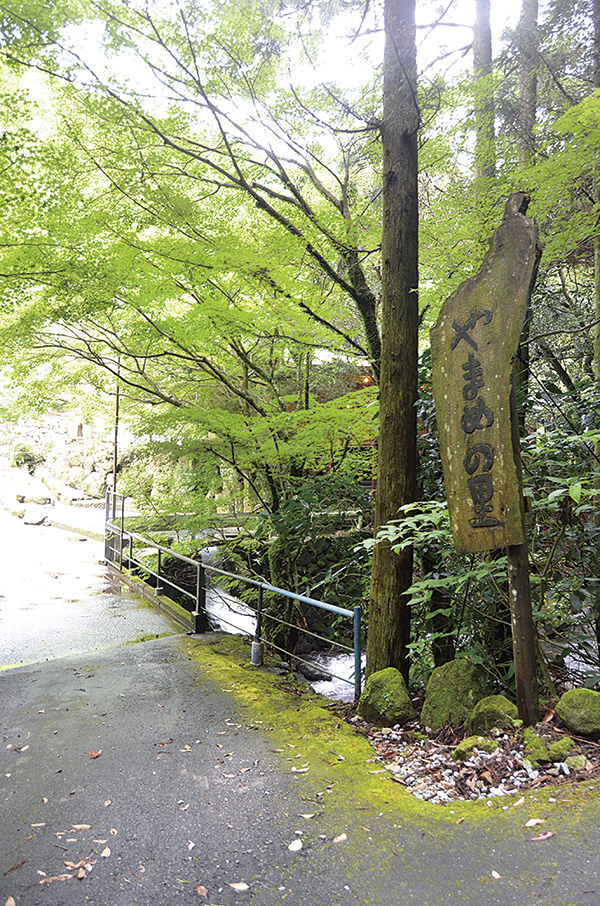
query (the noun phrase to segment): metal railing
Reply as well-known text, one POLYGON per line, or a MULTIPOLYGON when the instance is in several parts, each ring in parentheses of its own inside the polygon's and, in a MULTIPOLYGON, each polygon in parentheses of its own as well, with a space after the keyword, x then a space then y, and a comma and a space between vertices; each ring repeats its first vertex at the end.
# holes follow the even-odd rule
MULTIPOLYGON (((354 670, 351 680, 327 671, 331 677, 354 686, 355 701, 360 697, 362 680, 361 648, 361 607, 357 606, 352 610, 343 608, 220 569, 196 559, 189 558, 127 528, 125 524, 125 497, 108 489, 106 497, 105 532, 105 560, 115 568, 137 571, 155 582, 155 594, 168 594, 167 588, 176 591, 187 604, 192 632, 203 632, 207 628, 208 618, 206 605, 207 577, 221 577, 257 590, 257 607, 242 602, 255 616, 255 629, 253 635, 253 663, 259 665, 260 654, 255 654, 255 646, 266 645, 289 657, 289 653, 272 642, 263 638, 263 618, 297 629, 264 607, 264 592, 315 608, 352 620, 353 648, 333 641, 303 628, 298 630, 353 656, 354 670), (186 587, 165 574, 163 567, 165 558, 181 562, 191 569, 194 580, 186 587), (155 565, 149 563, 148 550, 154 553, 155 565), (146 557, 140 559, 139 547, 145 549, 146 557)), ((312 663, 294 654, 294 659, 314 667, 312 663)))

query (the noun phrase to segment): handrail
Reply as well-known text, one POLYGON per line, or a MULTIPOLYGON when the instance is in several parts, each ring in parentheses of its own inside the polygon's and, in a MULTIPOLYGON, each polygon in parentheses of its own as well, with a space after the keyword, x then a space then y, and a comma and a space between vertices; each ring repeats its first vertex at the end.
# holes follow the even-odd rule
MULTIPOLYGON (((362 609, 358 605, 352 610, 341 607, 230 572, 178 553, 142 535, 125 529, 125 498, 108 488, 106 500, 105 539, 105 557, 108 562, 123 570, 125 548, 128 568, 137 567, 156 579, 156 594, 161 592, 161 560, 163 554, 196 568, 196 590, 194 594, 179 586, 169 579, 168 584, 195 603, 195 610, 190 613, 194 633, 201 631, 206 609, 206 573, 231 579, 258 590, 258 608, 250 608, 256 615, 252 663, 258 666, 262 663, 262 646, 266 643, 280 651, 276 646, 262 639, 263 592, 267 591, 310 606, 351 619, 353 623, 353 649, 341 645, 337 647, 354 653, 354 680, 332 675, 337 679, 354 685, 354 693, 356 701, 361 695, 361 625, 362 609), (156 572, 132 556, 134 540, 157 551, 158 563, 156 572), (117 522, 117 503, 119 507, 117 522)), ((284 621, 268 613, 270 620, 284 621)))

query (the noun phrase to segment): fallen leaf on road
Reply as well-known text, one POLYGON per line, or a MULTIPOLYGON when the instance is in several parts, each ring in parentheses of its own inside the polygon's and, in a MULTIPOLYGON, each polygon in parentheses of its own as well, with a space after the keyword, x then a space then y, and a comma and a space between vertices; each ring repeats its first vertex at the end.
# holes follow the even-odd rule
POLYGON ((115 836, 119 833, 118 832, 115 828, 111 828, 110 830, 110 834, 114 836, 115 836))
POLYGON ((104 806, 107 807, 111 805, 112 804, 112 800, 107 800, 104 802, 104 806))
POLYGON ((103 749, 101 749, 97 751, 86 751, 86 755, 87 753, 89 755, 91 759, 95 759, 99 757, 102 753, 103 749))
POLYGON ((31 824, 31 827, 36 828, 47 826, 45 824, 45 822, 44 822, 42 823, 31 824))
POLYGON ((56 881, 60 881, 64 882, 73 878, 73 874, 63 874, 59 875, 50 877, 45 877, 39 882, 41 886, 46 886, 56 881))
POLYGON ((102 858, 106 858, 110 857, 111 853, 110 847, 106 846, 102 852, 101 855, 102 858))
POLYGON ((11 896, 10 895, 6 901, 5 906, 16 906, 16 904, 14 898, 11 896))
POLYGON ((536 818, 531 818, 525 823, 524 827, 527 828, 533 827, 544 823, 544 819, 536 818))
POLYGON ((493 878, 497 880, 501 879, 501 875, 498 872, 494 870, 492 870, 491 874, 493 878))
POLYGON ((343 834, 336 836, 333 840, 334 843, 338 843, 343 842, 347 840, 347 834, 343 833, 343 834))
POLYGON ((554 832, 548 831, 532 838, 532 842, 542 842, 549 839, 555 835, 554 832))
POLYGON ((237 891, 242 892, 250 889, 248 884, 244 882, 237 882, 233 883, 229 883, 228 886, 237 891))
POLYGON ((15 862, 3 873, 6 877, 11 871, 17 870, 23 866, 27 862, 26 858, 23 858, 15 862))
POLYGON ((201 896, 205 897, 209 894, 208 893, 207 889, 201 884, 199 884, 197 888, 197 893, 201 896))
POLYGON ((179 810, 182 811, 187 811, 189 808, 189 803, 185 804, 186 805, 181 806, 179 810))
POLYGON ((301 850, 303 845, 302 840, 298 839, 297 838, 288 845, 288 849, 293 852, 295 852, 301 850))
POLYGON ((315 815, 315 813, 302 813, 298 816, 302 817, 307 820, 313 818, 315 815))
POLYGON ((74 824, 70 827, 74 830, 86 830, 91 828, 91 825, 87 824, 74 824))

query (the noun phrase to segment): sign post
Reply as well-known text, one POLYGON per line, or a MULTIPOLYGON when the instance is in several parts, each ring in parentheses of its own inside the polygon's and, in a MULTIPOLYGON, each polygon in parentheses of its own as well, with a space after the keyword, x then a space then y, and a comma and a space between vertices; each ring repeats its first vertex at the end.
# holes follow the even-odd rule
POLYGON ((459 553, 490 551, 507 547, 512 630, 519 715, 528 724, 537 721, 537 700, 535 676, 535 643, 531 610, 516 406, 513 382, 513 367, 541 252, 535 222, 525 216, 529 196, 517 192, 507 200, 503 221, 493 235, 491 245, 478 273, 463 283, 445 302, 431 334, 433 386, 445 484, 455 545, 459 553))

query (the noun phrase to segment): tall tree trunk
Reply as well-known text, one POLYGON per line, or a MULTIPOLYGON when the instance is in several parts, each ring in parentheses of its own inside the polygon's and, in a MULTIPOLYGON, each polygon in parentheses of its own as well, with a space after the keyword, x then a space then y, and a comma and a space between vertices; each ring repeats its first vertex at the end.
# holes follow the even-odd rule
POLYGON ((537 110, 537 73, 539 40, 538 35, 538 0, 522 0, 521 13, 518 28, 519 58, 519 107, 518 122, 520 161, 523 166, 527 166, 531 162, 534 152, 534 132, 537 110))
POLYGON ((495 128, 495 106, 491 81, 492 71, 492 42, 490 18, 490 0, 475 0, 475 21, 473 47, 473 62, 475 85, 475 173, 478 180, 482 178, 494 178, 496 169, 495 128))
MULTIPOLYGON (((519 158, 521 166, 525 168, 534 160, 534 130, 537 112, 537 74, 539 39, 538 34, 538 0, 522 0, 522 4, 518 30, 519 64, 519 101, 518 124, 519 158)), ((530 354, 529 345, 531 310, 528 302, 518 354, 515 364, 515 378, 519 427, 524 435, 530 375, 530 354)))
MULTIPOLYGON (((383 167, 382 297, 381 314, 382 352, 381 362, 378 478, 375 519, 375 530, 397 515, 400 507, 414 500, 416 483, 416 411, 418 355, 418 166, 417 139, 419 124, 417 93, 415 23, 415 0, 386 0, 384 14, 385 32, 383 120, 382 127, 383 167)), ((372 573, 367 652, 367 674, 391 666, 397 667, 407 680, 409 667, 410 613, 405 594, 412 581, 412 550, 396 554, 386 542, 375 546, 372 573)))
MULTIPOLYGON (((594 336, 594 372, 596 380, 596 400, 595 423, 596 429, 600 431, 600 236, 596 235, 594 242, 594 275, 595 297, 595 318, 596 322, 594 336)), ((594 34, 593 55, 593 83, 596 90, 600 89, 600 0, 594 0, 593 5, 594 34)), ((595 475, 596 505, 596 524, 600 531, 600 465, 600 439, 595 446, 595 461, 594 465, 595 475)), ((600 656, 600 595, 595 600, 595 616, 596 638, 600 656)), ((595 177, 595 204, 600 207, 600 167, 597 167, 595 177)))

